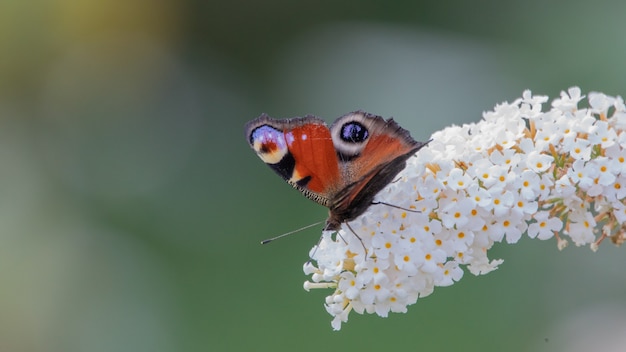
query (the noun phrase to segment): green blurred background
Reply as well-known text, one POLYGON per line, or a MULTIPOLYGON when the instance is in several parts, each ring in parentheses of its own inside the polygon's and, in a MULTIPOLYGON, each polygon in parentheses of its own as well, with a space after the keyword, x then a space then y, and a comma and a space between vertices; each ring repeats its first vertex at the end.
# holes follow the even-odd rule
POLYGON ((313 113, 328 120, 359 108, 398 120, 420 141, 447 125, 474 121, 497 103, 519 97, 525 88, 553 97, 571 85, 615 95, 626 94, 626 3, 620 0, 578 1, 363 1, 359 2, 309 1, 5 0, 0 5, 0 351, 315 351, 322 350, 529 351, 623 350, 626 322, 626 261, 623 250, 605 242, 598 253, 572 246, 559 253, 554 242, 524 239, 516 246, 496 246, 491 257, 506 259, 500 270, 483 277, 467 276, 453 287, 440 288, 404 313, 382 318, 352 314, 340 332, 332 332, 322 301, 330 291, 304 292, 302 266, 320 231, 310 230, 262 247, 259 240, 324 219, 327 211, 305 199, 280 180, 248 149, 242 124, 264 112, 279 118, 313 113))

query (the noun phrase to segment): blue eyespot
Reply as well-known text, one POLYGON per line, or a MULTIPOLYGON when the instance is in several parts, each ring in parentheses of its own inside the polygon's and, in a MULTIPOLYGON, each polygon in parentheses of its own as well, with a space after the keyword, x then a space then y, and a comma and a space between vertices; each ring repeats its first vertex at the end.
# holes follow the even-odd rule
POLYGON ((360 143, 364 141, 368 138, 369 134, 367 128, 358 122, 353 121, 343 125, 341 128, 341 132, 340 136, 343 141, 351 143, 360 143))

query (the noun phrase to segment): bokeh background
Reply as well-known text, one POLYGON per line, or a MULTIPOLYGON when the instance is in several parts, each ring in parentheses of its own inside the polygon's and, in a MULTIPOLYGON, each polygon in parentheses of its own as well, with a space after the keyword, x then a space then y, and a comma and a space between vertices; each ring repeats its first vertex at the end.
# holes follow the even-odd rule
POLYGON ((201 1, 7 0, 0 2, 0 351, 317 351, 322 350, 547 351, 624 350, 626 321, 626 259, 623 250, 605 242, 598 253, 572 246, 559 253, 554 242, 524 239, 516 246, 497 246, 491 256, 506 259, 499 270, 481 278, 467 275, 454 287, 440 288, 404 313, 383 318, 353 314, 340 332, 332 332, 322 301, 327 292, 304 292, 302 265, 320 233, 316 228, 262 247, 258 241, 326 218, 326 210, 303 198, 272 173, 249 149, 243 135, 243 124, 263 112, 279 118, 313 113, 330 121, 349 111, 361 109, 396 119, 420 141, 447 125, 476 121, 497 103, 519 97, 524 89, 553 97, 573 85, 614 95, 626 95, 626 2, 620 0, 576 1, 359 1, 201 1))

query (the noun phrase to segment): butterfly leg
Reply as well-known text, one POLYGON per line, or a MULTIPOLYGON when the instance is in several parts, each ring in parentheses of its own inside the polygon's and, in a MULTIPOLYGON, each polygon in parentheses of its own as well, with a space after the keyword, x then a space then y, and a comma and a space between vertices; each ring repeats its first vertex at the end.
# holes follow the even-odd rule
MULTIPOLYGON (((344 222, 349 229, 359 241, 361 244, 364 250, 364 254, 367 255, 368 251, 364 244, 362 239, 349 224, 348 222, 344 222)), ((315 255, 318 249, 323 237, 323 233, 322 235, 319 239, 312 254, 309 257, 309 263, 315 260, 315 255)), ((348 243, 339 232, 339 230, 336 230, 335 232, 337 236, 343 240, 346 244, 348 243)))
POLYGON ((312 254, 309 255, 309 260, 306 262, 309 263, 315 260, 314 258, 316 253, 323 238, 323 233, 319 238, 319 239, 312 254))
MULTIPOLYGON (((348 222, 345 222, 346 225, 349 229, 355 236, 360 242, 364 250, 364 255, 366 256, 368 252, 367 249, 364 244, 362 239, 354 230, 349 224, 348 222)), ((344 241, 345 243, 345 240, 344 241)))
POLYGON ((374 202, 372 202, 371 205, 385 205, 390 207, 415 213, 421 213, 421 211, 413 209, 410 209, 399 206, 384 202, 376 201, 374 202))

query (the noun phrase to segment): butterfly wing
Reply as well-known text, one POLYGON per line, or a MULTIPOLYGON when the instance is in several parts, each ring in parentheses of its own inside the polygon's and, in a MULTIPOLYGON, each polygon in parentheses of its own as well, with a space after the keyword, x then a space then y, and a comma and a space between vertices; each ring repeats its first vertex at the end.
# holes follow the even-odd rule
POLYGON ((337 157, 329 129, 322 119, 312 116, 307 116, 303 118, 297 118, 276 120, 264 114, 256 119, 249 122, 245 127, 246 136, 250 145, 261 159, 286 181, 308 198, 328 208, 333 195, 342 184, 341 176, 337 157))
POLYGON ((352 220, 364 212, 371 204, 376 194, 394 179, 398 173, 404 169, 407 159, 420 149, 426 143, 417 142, 410 136, 409 132, 400 127, 393 119, 385 120, 382 117, 360 111, 340 116, 330 128, 331 134, 338 155, 344 186, 331 200, 330 209, 331 213, 326 229, 338 228, 342 222, 352 220))
POLYGON ((335 146, 339 156, 342 167, 347 170, 346 175, 352 181, 356 181, 367 174, 390 163, 396 159, 421 148, 424 144, 416 141, 411 137, 408 131, 400 127, 393 119, 385 120, 379 116, 360 111, 341 116, 330 128, 335 146))
POLYGON ((408 131, 403 129, 391 119, 385 121, 382 117, 360 111, 343 115, 329 129, 322 119, 312 116, 279 120, 263 115, 245 125, 245 132, 249 143, 259 157, 286 181, 308 198, 329 208, 330 212, 325 229, 336 230, 340 228, 341 223, 352 220, 363 213, 371 205, 376 194, 389 184, 406 165, 406 160, 426 144, 413 140, 408 131))

